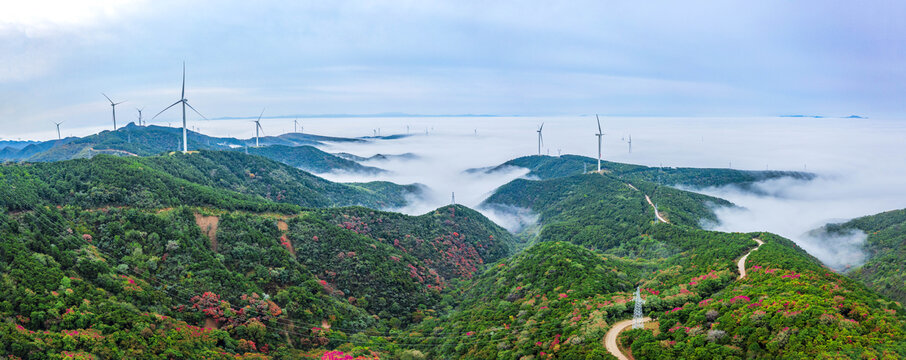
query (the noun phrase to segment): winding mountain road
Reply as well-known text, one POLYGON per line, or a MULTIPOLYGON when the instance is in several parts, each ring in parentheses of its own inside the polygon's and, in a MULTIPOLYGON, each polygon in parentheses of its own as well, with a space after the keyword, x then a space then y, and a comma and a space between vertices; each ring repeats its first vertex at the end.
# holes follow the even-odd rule
POLYGON ((669 223, 669 221, 668 221, 662 217, 648 195, 646 194, 645 196, 646 200, 655 211, 656 218, 662 222, 667 223, 669 223))
MULTIPOLYGON (((605 336, 604 341, 605 347, 610 354, 621 360, 628 360, 632 359, 631 357, 626 355, 620 351, 617 341, 619 334, 632 325, 632 319, 628 319, 616 323, 609 329, 605 336)), ((744 256, 740 258, 737 264, 740 275, 737 280, 740 280, 746 277, 746 272, 745 263, 749 255, 754 251, 758 250, 764 243, 761 239, 753 238, 758 244, 755 248, 746 253, 744 256)), ((650 317, 643 318, 643 322, 651 321, 650 317)), ((647 196, 646 194, 646 199, 651 203, 647 196)))
POLYGON ((737 266, 740 274, 738 278, 740 280, 746 277, 746 272, 745 263, 749 255, 753 252, 759 249, 764 243, 763 241, 757 238, 753 238, 758 244, 755 249, 751 250, 739 259, 737 266))
MULTIPOLYGON (((633 319, 628 319, 615 323, 605 336, 605 346, 607 350, 619 360, 628 360, 632 358, 627 356, 621 352, 617 343, 617 339, 620 332, 632 326, 633 319)), ((652 319, 648 317, 643 318, 643 322, 647 322, 652 319)))

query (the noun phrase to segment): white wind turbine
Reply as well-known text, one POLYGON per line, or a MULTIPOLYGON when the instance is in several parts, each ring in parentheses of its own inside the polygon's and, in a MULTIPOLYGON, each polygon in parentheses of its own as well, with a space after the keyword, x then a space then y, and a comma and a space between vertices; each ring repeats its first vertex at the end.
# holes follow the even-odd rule
POLYGON ((257 120, 254 121, 255 125, 256 139, 256 147, 259 147, 259 129, 261 133, 262 131, 263 133, 263 129, 260 124, 261 117, 263 116, 264 109, 263 109, 257 120))
POLYGON ((543 143, 542 131, 544 123, 542 123, 536 131, 538 135, 538 154, 540 157, 541 153, 541 147, 543 143))
POLYGON ((599 131, 595 135, 598 139, 598 146, 597 171, 600 172, 601 170, 602 148, 602 138, 604 134, 602 130, 599 118, 597 114, 596 115, 597 123, 599 131))
POLYGON ((138 120, 139 124, 137 125, 141 126, 143 125, 143 121, 142 114, 143 108, 136 108, 136 109, 138 113, 138 120))
POLYGON ((168 109, 178 104, 182 103, 182 117, 183 125, 182 127, 183 131, 183 153, 187 153, 187 139, 186 116, 186 105, 200 116, 207 121, 207 118, 190 105, 185 98, 185 62, 183 65, 183 75, 182 88, 181 99, 164 109, 152 118, 152 120, 168 109))
POLYGON ((58 140, 62 139, 61 138, 60 125, 66 120, 59 122, 53 122, 55 123, 58 134, 58 140))
MULTIPOLYGON (((297 133, 299 132, 297 128, 299 125, 298 119, 295 119, 294 122, 294 132, 297 133)), ((302 127, 303 132, 304 131, 304 127, 302 127)))
POLYGON ((102 93, 103 96, 109 101, 112 108, 113 118, 113 130, 115 131, 117 127, 116 126, 115 110, 115 106, 123 103, 126 101, 117 102, 119 103, 114 103, 106 94, 102 93))

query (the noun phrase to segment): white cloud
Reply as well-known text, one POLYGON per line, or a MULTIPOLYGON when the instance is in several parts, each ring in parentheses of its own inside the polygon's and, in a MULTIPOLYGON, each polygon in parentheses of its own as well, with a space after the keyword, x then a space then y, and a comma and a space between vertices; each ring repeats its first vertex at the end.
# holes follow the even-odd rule
POLYGON ((24 35, 31 38, 44 37, 70 32, 82 27, 94 27, 134 11, 145 0, 89 0, 77 1, 55 0, 31 0, 27 1, 5 1, 0 4, 0 36, 15 33, 24 35))

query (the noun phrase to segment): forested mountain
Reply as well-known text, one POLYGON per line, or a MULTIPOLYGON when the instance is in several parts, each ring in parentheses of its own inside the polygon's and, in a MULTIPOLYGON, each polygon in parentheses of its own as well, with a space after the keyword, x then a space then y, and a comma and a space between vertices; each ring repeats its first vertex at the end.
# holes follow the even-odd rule
POLYGON ((733 206, 725 200, 658 185, 642 180, 623 180, 609 174, 590 173, 543 180, 518 179, 498 188, 482 205, 505 210, 509 207, 527 208, 539 214, 538 228, 530 228, 524 236, 531 236, 531 232, 540 231, 537 238, 541 241, 567 241, 593 248, 607 248, 625 239, 640 234, 640 226, 654 220, 654 208, 646 201, 645 194, 658 205, 658 211, 672 223, 697 227, 703 221, 717 221, 711 206, 733 206))
POLYGON ((906 208, 858 218, 841 224, 828 224, 822 230, 832 235, 836 234, 847 235, 854 231, 861 231, 866 233, 867 237, 864 248, 868 255, 867 261, 863 265, 845 272, 848 276, 863 283, 870 288, 901 302, 906 302, 906 246, 906 208))
POLYGON ((328 181, 289 166, 260 157, 237 152, 201 151, 189 154, 175 153, 167 155, 144 157, 118 157, 103 155, 90 159, 79 159, 48 163, 7 164, 0 167, 0 174, 8 186, 0 187, 0 195, 10 210, 27 209, 41 204, 50 205, 74 204, 85 207, 118 206, 135 206, 147 208, 174 206, 185 204, 211 206, 228 209, 287 209, 277 203, 292 204, 307 207, 362 205, 378 208, 403 206, 406 202, 405 195, 420 190, 416 185, 402 186, 384 182, 356 184, 341 184, 328 181), (214 189, 230 190, 220 193, 214 189))
POLYGON ((647 330, 628 331, 622 341, 637 359, 707 358, 711 359, 765 357, 793 358, 839 356, 852 357, 900 358, 906 354, 906 319, 899 304, 882 299, 859 284, 826 269, 790 241, 768 234, 725 234, 660 223, 645 226, 643 234, 601 253, 563 242, 540 242, 515 256, 492 265, 473 283, 456 295, 463 298, 455 311, 428 318, 413 328, 407 346, 431 349, 427 357, 442 359, 521 359, 528 355, 554 359, 610 358, 601 341, 612 323, 632 317, 632 293, 638 285, 641 290, 645 314, 654 318, 647 330), (756 246, 755 237, 765 239, 766 245, 753 252, 747 262, 750 273, 746 279, 738 280, 734 261, 756 246))
MULTIPOLYGON (((791 171, 753 171, 715 168, 711 169, 662 167, 649 167, 645 166, 602 161, 602 169, 612 175, 627 180, 644 180, 670 186, 675 186, 679 185, 700 188, 714 186, 733 185, 752 190, 751 185, 757 182, 771 179, 788 178, 804 180, 814 179, 815 175, 810 173, 791 171)), ((526 168, 531 171, 526 176, 548 179, 573 175, 589 171, 597 170, 597 160, 593 158, 574 155, 563 155, 558 157, 534 155, 514 159, 492 168, 470 170, 475 171, 495 172, 513 166, 526 168)))
MULTIPOLYGON (((81 138, 74 137, 26 145, 20 148, 10 147, 0 149, 0 160, 42 162, 91 157, 100 154, 108 154, 122 156, 149 156, 182 150, 182 129, 177 127, 149 126, 139 126, 131 123, 114 131, 105 131, 81 138)), ((189 148, 195 150, 235 150, 263 156, 309 172, 323 173, 335 171, 375 173, 383 171, 376 168, 362 166, 354 162, 316 149, 311 145, 321 145, 324 141, 337 142, 364 141, 359 139, 339 138, 297 133, 291 133, 278 136, 261 137, 260 142, 261 147, 254 147, 255 139, 217 138, 189 130, 187 136, 189 148)))
POLYGON ((476 211, 460 205, 450 205, 420 216, 413 216, 358 207, 332 208, 319 211, 330 221, 342 227, 395 247, 424 261, 427 267, 440 278, 442 282, 456 278, 470 278, 487 263, 493 262, 512 254, 516 240, 514 236, 476 211))
MULTIPOLYGON (((14 216, 0 215, 3 225, 0 246, 0 274, 3 280, 0 316, 0 353, 30 358, 44 354, 90 356, 113 358, 139 357, 182 358, 233 358, 233 353, 250 356, 290 354, 347 342, 346 335, 367 330, 382 331, 407 321, 415 311, 431 307, 438 299, 437 291, 413 277, 412 265, 422 267, 416 258, 322 220, 312 213, 289 217, 231 213, 205 215, 203 209, 178 208, 157 213, 134 209, 86 211, 70 208, 41 208, 14 216)), ((417 269, 414 274, 427 278, 429 274, 417 269)))
POLYGON ((696 358, 854 358, 897 359, 906 357, 906 319, 900 304, 885 299, 855 282, 822 266, 788 240, 769 234, 760 234, 765 243, 746 260, 749 270, 747 278, 732 282, 719 291, 694 297, 677 308, 648 314, 657 319, 655 330, 632 330, 626 334, 624 343, 637 358, 652 359, 696 358))
MULTIPOLYGON (((827 269, 789 240, 767 233, 722 233, 699 229, 700 222, 715 220, 709 206, 733 206, 723 200, 608 172, 558 176, 540 180, 519 179, 498 189, 484 205, 527 208, 538 214, 538 226, 521 234, 525 243, 472 209, 451 204, 417 217, 344 204, 392 207, 418 188, 385 183, 336 184, 266 158, 237 151, 203 151, 142 157, 102 156, 48 163, 21 163, 0 165, 0 354, 24 358, 96 358, 459 359, 610 359, 602 340, 615 323, 632 316, 634 290, 639 287, 650 322, 646 329, 625 331, 619 342, 637 358, 906 358, 906 314, 901 306, 857 282, 827 269), (748 276, 740 278, 736 262, 747 253, 748 276), (656 222, 647 195, 670 223, 656 222)), ((906 214, 890 213, 838 226, 878 232, 878 253, 893 251, 906 214)))
POLYGON ((359 162, 364 161, 383 160, 398 159, 405 160, 409 160, 419 158, 416 154, 411 153, 395 154, 376 154, 372 156, 368 157, 363 157, 348 153, 336 153, 335 155, 341 158, 359 162))
MULTIPOLYGON (((0 353, 32 358, 45 354, 64 356, 214 358, 255 357, 265 355, 298 358, 350 343, 369 345, 387 354, 391 350, 380 337, 372 338, 366 334, 384 334, 418 320, 435 310, 449 281, 469 278, 486 262, 492 262, 510 254, 512 236, 476 212, 461 206, 448 206, 418 217, 354 208, 274 214, 262 198, 244 198, 240 200, 263 203, 255 213, 229 210, 215 206, 147 209, 128 206, 100 208, 61 207, 36 205, 9 214, 0 209, 0 294, 0 353), (382 238, 396 234, 405 240, 401 243, 382 238), (426 238, 434 251, 421 247, 426 238), (352 227, 351 219, 362 220, 352 227)), ((102 156, 77 162, 98 162, 102 169, 112 164, 103 162, 136 160, 102 156)), ((230 200, 228 190, 211 189, 230 200)), ((97 177, 98 181, 114 181, 117 177, 97 177)))
POLYGON ((263 147, 251 147, 241 150, 249 154, 262 156, 300 169, 308 172, 319 173, 326 173, 334 171, 343 172, 352 172, 370 174, 378 174, 386 171, 373 167, 360 165, 355 161, 324 152, 312 146, 294 146, 272 145, 263 147))

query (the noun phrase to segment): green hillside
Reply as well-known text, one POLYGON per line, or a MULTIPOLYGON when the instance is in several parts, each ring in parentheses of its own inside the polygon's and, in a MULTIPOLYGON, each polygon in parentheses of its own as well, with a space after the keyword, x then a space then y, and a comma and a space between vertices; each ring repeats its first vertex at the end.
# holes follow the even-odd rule
POLYGON ((226 209, 243 209, 256 211, 260 209, 290 209, 273 202, 310 207, 361 205, 377 208, 402 206, 406 203, 405 194, 420 191, 418 186, 403 186, 387 183, 345 185, 328 181, 289 166, 260 157, 234 152, 203 151, 193 154, 178 153, 140 158, 130 157, 97 156, 92 159, 80 159, 49 163, 6 164, 0 167, 0 176, 5 180, 0 189, 0 195, 10 210, 27 209, 40 204, 56 205, 73 204, 85 207, 116 206, 128 205, 148 208, 184 205, 208 205, 226 209), (230 190, 218 193, 213 189, 230 190), (394 191, 379 191, 387 187, 394 191))
POLYGON ((864 248, 868 255, 867 263, 846 272, 847 276, 861 282, 870 288, 901 302, 906 302, 906 273, 902 270, 906 269, 906 208, 858 218, 841 224, 829 224, 825 226, 824 230, 831 234, 844 234, 854 230, 866 232, 867 236, 864 248))
MULTIPOLYGON (((624 331, 619 341, 638 359, 667 358, 906 358, 906 314, 901 306, 848 277, 833 273, 789 240, 767 233, 724 233, 699 229, 702 221, 715 221, 711 206, 733 206, 723 200, 606 172, 560 176, 539 180, 518 179, 498 189, 484 205, 529 209, 538 215, 538 224, 516 237, 472 209, 451 204, 417 217, 345 204, 391 207, 421 187, 386 183, 342 184, 329 182, 288 165, 238 151, 203 151, 141 157, 102 156, 48 163, 21 163, 0 165, 0 354, 23 358, 100 358, 321 359, 339 351, 358 359, 610 359, 602 340, 615 323, 632 317, 634 289, 641 289, 645 314, 653 318, 647 329, 624 331), (737 260, 757 247, 756 237, 766 243, 747 257, 748 277, 738 279, 737 260), (670 223, 656 222, 647 194, 670 223)), ((875 237, 877 253, 895 255, 905 214, 894 212, 827 227, 829 232, 863 228, 875 237)))
POLYGON ((462 299, 454 311, 427 318, 408 333, 406 346, 430 349, 429 359, 521 359, 528 357, 559 359, 609 358, 601 339, 613 323, 632 317, 632 293, 637 285, 642 291, 645 314, 654 318, 654 330, 626 331, 622 341, 637 359, 671 358, 706 359, 766 357, 774 358, 835 357, 902 358, 906 353, 906 318, 900 305, 885 300, 851 280, 827 270, 790 241, 770 234, 727 234, 665 224, 647 225, 646 234, 601 254, 565 242, 543 242, 495 264, 456 295, 462 299), (749 277, 737 281, 736 260, 757 245, 751 238, 762 237, 767 243, 748 258, 749 277), (625 252, 632 248, 650 251, 625 252))
POLYGON ((460 205, 450 205, 419 216, 410 216, 397 213, 377 211, 359 207, 325 209, 320 212, 332 222, 342 227, 387 244, 423 260, 428 268, 439 276, 442 282, 457 278, 470 278, 482 268, 484 264, 494 262, 511 254, 516 240, 511 234, 476 211, 460 205))
POLYGON ((666 311, 655 310, 648 313, 657 320, 658 329, 654 331, 633 330, 626 333, 624 342, 638 359, 702 358, 707 359, 736 358, 857 358, 897 359, 906 356, 906 319, 899 304, 881 298, 858 283, 824 268, 786 239, 767 234, 760 234, 766 243, 747 260, 749 271, 747 279, 735 281, 712 295, 694 298, 680 306, 666 311))
MULTIPOLYGON (((106 131, 80 138, 75 137, 32 144, 18 148, 3 148, 0 152, 0 160, 42 162, 57 161, 90 157, 102 154, 121 156, 150 156, 182 150, 182 129, 152 125, 148 126, 138 126, 131 123, 114 131, 106 131)), ((310 145, 319 145, 326 141, 338 142, 363 141, 356 139, 340 138, 294 133, 261 138, 261 147, 254 147, 254 139, 250 140, 212 137, 190 130, 187 134, 189 148, 193 150, 234 150, 262 156, 306 171, 320 173, 335 171, 378 173, 384 171, 378 168, 363 166, 353 161, 321 151, 310 145)))
MULTIPOLYGON (((308 352, 349 342, 347 336, 358 333, 384 333, 422 318, 425 313, 435 311, 447 282, 454 277, 466 279, 472 275, 453 272, 447 280, 434 271, 445 264, 427 265, 438 254, 412 251, 391 245, 332 222, 316 211, 287 215, 260 215, 214 209, 180 207, 162 211, 123 208, 86 210, 70 207, 39 207, 14 215, 0 214, 0 277, 3 281, 0 317, 15 319, 0 324, 0 352, 28 358, 40 353, 101 355, 111 357, 128 357, 143 353, 157 353, 172 357, 216 356, 249 352, 259 355, 280 349, 285 354, 308 352), (171 338, 181 338, 179 345, 167 341, 171 338), (129 345, 115 346, 115 341, 127 341, 129 345), (258 344, 255 352, 247 342, 258 344)), ((423 223, 441 222, 434 231, 456 229, 462 239, 484 239, 470 243, 473 251, 489 258, 506 256, 506 235, 496 240, 488 232, 499 233, 500 229, 474 211, 461 207, 448 208, 418 217, 388 219, 389 230, 410 229, 419 232, 423 223), (462 214, 457 217, 449 212, 454 209, 462 214)), ((461 256, 454 247, 446 254, 461 256)), ((357 341, 380 341, 364 337, 357 341)))
MULTIPOLYGON (((711 186, 736 185, 746 189, 756 182, 773 179, 786 178, 805 180, 813 179, 815 175, 810 173, 790 171, 754 171, 714 168, 710 169, 696 168, 653 167, 602 161, 602 169, 614 176, 630 181, 644 180, 664 185, 673 186, 707 187, 711 186)), ((530 169, 528 176, 543 179, 549 179, 581 174, 585 171, 592 171, 597 170, 597 160, 593 158, 574 155, 563 155, 558 157, 537 155, 522 157, 508 161, 496 167, 484 170, 489 172, 498 171, 506 167, 515 166, 530 169)))
MULTIPOLYGON (((320 281, 279 242, 280 233, 274 219, 227 215, 214 241, 205 236, 192 210, 184 208, 159 213, 136 210, 82 211, 68 207, 62 209, 40 208, 13 217, 0 213, 0 276, 2 280, 0 312, 0 353, 26 358, 60 357, 147 358, 235 358, 254 358, 265 353, 290 353, 339 341, 340 331, 330 335, 309 328, 331 325, 351 332, 383 326, 370 314, 333 293, 332 285, 320 281)), ((383 279, 392 280, 390 272, 383 279)))
POLYGON ((640 226, 654 220, 654 211, 645 198, 646 193, 659 207, 659 212, 674 224, 697 227, 703 221, 717 221, 711 206, 731 206, 732 204, 724 200, 641 181, 625 181, 608 174, 591 173, 544 180, 517 179, 499 188, 484 202, 485 206, 504 205, 530 209, 540 215, 538 221, 540 229, 538 236, 539 241, 567 241, 593 248, 604 249, 617 245, 621 240, 641 234, 640 226))
POLYGON ((361 165, 354 161, 348 160, 322 151, 312 146, 295 146, 273 145, 262 147, 252 147, 242 150, 249 154, 262 156, 300 169, 308 172, 319 173, 325 173, 333 171, 377 174, 385 171, 378 168, 361 165))

